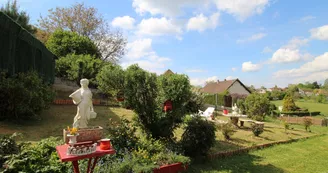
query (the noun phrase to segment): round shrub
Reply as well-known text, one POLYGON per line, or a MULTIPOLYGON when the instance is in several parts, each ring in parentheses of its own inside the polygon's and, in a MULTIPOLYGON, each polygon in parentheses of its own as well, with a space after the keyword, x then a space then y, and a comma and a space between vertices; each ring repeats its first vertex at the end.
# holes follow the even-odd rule
POLYGON ((252 131, 255 136, 258 136, 264 132, 264 126, 261 124, 259 124, 253 123, 251 126, 252 131))
POLYGON ((191 119, 191 120, 187 122, 187 125, 180 141, 185 155, 192 157, 202 156, 206 156, 210 148, 214 145, 215 139, 215 127, 213 123, 206 120, 203 120, 200 116, 196 116, 191 119))
POLYGON ((229 140, 232 135, 236 132, 234 129, 235 126, 231 123, 225 123, 221 125, 220 128, 221 131, 223 135, 226 140, 229 140))

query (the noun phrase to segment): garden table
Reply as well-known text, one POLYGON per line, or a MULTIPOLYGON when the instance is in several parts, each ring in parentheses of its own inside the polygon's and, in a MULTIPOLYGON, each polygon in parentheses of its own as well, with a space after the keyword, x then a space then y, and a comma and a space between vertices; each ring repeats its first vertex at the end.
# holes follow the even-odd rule
POLYGON ((55 146, 60 159, 63 162, 72 162, 74 173, 80 173, 79 169, 78 160, 87 159, 89 159, 88 164, 87 173, 92 173, 99 158, 100 157, 110 154, 114 154, 115 152, 115 150, 111 148, 112 149, 106 150, 101 150, 99 146, 97 146, 96 150, 94 153, 83 155, 78 156, 72 155, 67 155, 67 148, 70 146, 66 144, 64 145, 55 146), (91 166, 92 158, 93 159, 93 163, 91 166))

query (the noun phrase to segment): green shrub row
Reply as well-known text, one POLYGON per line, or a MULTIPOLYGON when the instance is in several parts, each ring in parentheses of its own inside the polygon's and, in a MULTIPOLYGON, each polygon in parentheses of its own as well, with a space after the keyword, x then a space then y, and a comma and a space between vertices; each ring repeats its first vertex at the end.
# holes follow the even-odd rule
POLYGON ((311 116, 309 115, 313 116, 316 116, 321 114, 321 112, 319 111, 307 112, 309 111, 291 111, 287 112, 281 112, 281 114, 290 115, 294 115, 302 117, 303 116, 311 116))

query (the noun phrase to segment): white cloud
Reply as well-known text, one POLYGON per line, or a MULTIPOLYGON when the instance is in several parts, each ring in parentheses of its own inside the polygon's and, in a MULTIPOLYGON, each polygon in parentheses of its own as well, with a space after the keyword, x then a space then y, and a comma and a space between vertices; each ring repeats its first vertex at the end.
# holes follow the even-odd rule
POLYGON ((127 44, 127 48, 128 52, 127 51, 126 58, 132 60, 138 59, 145 56, 148 56, 151 51, 152 53, 152 39, 148 39, 150 38, 146 39, 142 39, 136 40, 133 42, 127 44))
POLYGON ((298 49, 299 47, 307 45, 307 44, 309 41, 309 39, 304 39, 297 37, 295 37, 290 40, 289 41, 287 44, 288 45, 283 46, 283 48, 294 49, 298 49))
POLYGON ((202 73, 207 71, 200 69, 199 69, 187 69, 186 72, 189 73, 202 73))
POLYGON ((262 53, 268 53, 272 52, 272 49, 270 47, 266 46, 262 51, 262 53))
POLYGON ((280 48, 274 53, 271 59, 271 62, 274 63, 285 63, 296 62, 300 60, 301 60, 301 53, 300 55, 299 50, 294 50, 286 48, 280 48))
POLYGON ((239 39, 238 38, 237 43, 243 43, 250 42, 254 41, 259 40, 265 37, 267 34, 263 33, 259 33, 255 34, 247 38, 243 39, 239 39))
POLYGON ((122 17, 118 17, 114 18, 112 22, 111 21, 112 26, 117 27, 124 29, 129 30, 134 28, 135 19, 129 16, 124 16, 122 17))
POLYGON ((203 86, 207 83, 205 82, 216 82, 219 78, 216 76, 211 76, 213 77, 203 78, 190 78, 190 82, 192 85, 199 86, 203 86))
POLYGON ((261 69, 261 65, 259 64, 254 64, 250 61, 246 62, 245 61, 242 65, 242 71, 245 72, 252 72, 259 71, 261 69))
POLYGON ((133 64, 137 64, 142 68, 146 70, 160 74, 164 72, 171 59, 166 57, 162 57, 158 56, 156 52, 152 49, 152 39, 146 38, 144 39, 139 39, 127 44, 127 48, 128 52, 124 58, 122 59, 121 64, 124 68, 128 67, 128 66, 133 64))
POLYGON ((142 35, 157 36, 173 34, 174 35, 178 35, 182 33, 182 28, 177 25, 173 24, 173 21, 164 17, 160 18, 154 18, 152 17, 148 19, 143 19, 138 26, 137 34, 142 35))
POLYGON ((308 60, 312 58, 312 57, 313 56, 308 53, 301 53, 299 49, 301 47, 307 45, 307 44, 309 41, 309 39, 305 39, 297 37, 295 37, 290 40, 289 40, 287 44, 283 46, 276 51, 274 52, 272 57, 269 61, 269 63, 288 63, 297 62, 301 60, 308 60))
POLYGON ((224 79, 229 80, 237 79, 238 78, 233 76, 229 76, 224 79))
POLYGON ((328 25, 326 25, 316 28, 314 28, 310 30, 311 36, 311 38, 321 40, 328 40, 328 25))
POLYGON ((299 20, 302 22, 304 22, 317 18, 315 17, 310 15, 308 16, 303 17, 299 20))
MULTIPOLYGON (((325 53, 315 58, 311 61, 304 64, 298 68, 293 68, 295 69, 277 71, 274 75, 274 77, 278 78, 281 77, 303 77, 301 76, 305 77, 312 74, 312 73, 316 73, 326 71, 328 71, 328 65, 327 67, 328 57, 328 52, 325 53)), ((327 76, 323 76, 326 78, 327 78, 327 76)))
POLYGON ((192 7, 197 8, 197 7, 206 5, 209 1, 210 0, 174 0, 176 1, 168 0, 133 0, 133 4, 132 5, 135 10, 137 13, 142 15, 146 13, 150 13, 152 15, 160 15, 172 17, 177 16, 183 14, 182 9, 188 7, 192 7))
POLYGON ((217 76, 213 76, 208 78, 204 81, 207 82, 216 82, 219 78, 217 76))
POLYGON ((207 29, 215 29, 219 23, 219 19, 220 15, 219 13, 215 13, 208 17, 207 17, 202 14, 200 14, 195 17, 190 18, 187 24, 187 30, 196 30, 200 32, 202 32, 206 30, 207 29))
POLYGON ((234 67, 231 69, 233 72, 237 71, 237 69, 238 68, 234 67))
POLYGON ((260 14, 264 11, 265 7, 269 5, 269 0, 214 0, 214 1, 216 4, 218 9, 219 9, 233 15, 235 17, 240 21, 242 22, 249 17, 253 15, 260 14))

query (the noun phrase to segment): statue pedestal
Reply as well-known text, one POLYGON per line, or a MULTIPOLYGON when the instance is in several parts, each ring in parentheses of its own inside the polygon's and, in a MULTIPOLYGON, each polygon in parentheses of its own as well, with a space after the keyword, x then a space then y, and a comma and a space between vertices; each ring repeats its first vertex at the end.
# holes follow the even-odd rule
MULTIPOLYGON (((78 129, 78 132, 76 133, 80 134, 77 136, 77 142, 84 142, 89 141, 96 142, 101 139, 103 138, 103 128, 101 126, 97 126, 95 127, 91 127, 78 129)), ((68 129, 63 129, 63 138, 65 143, 68 144, 69 139, 66 135, 70 133, 66 130, 68 129)))

